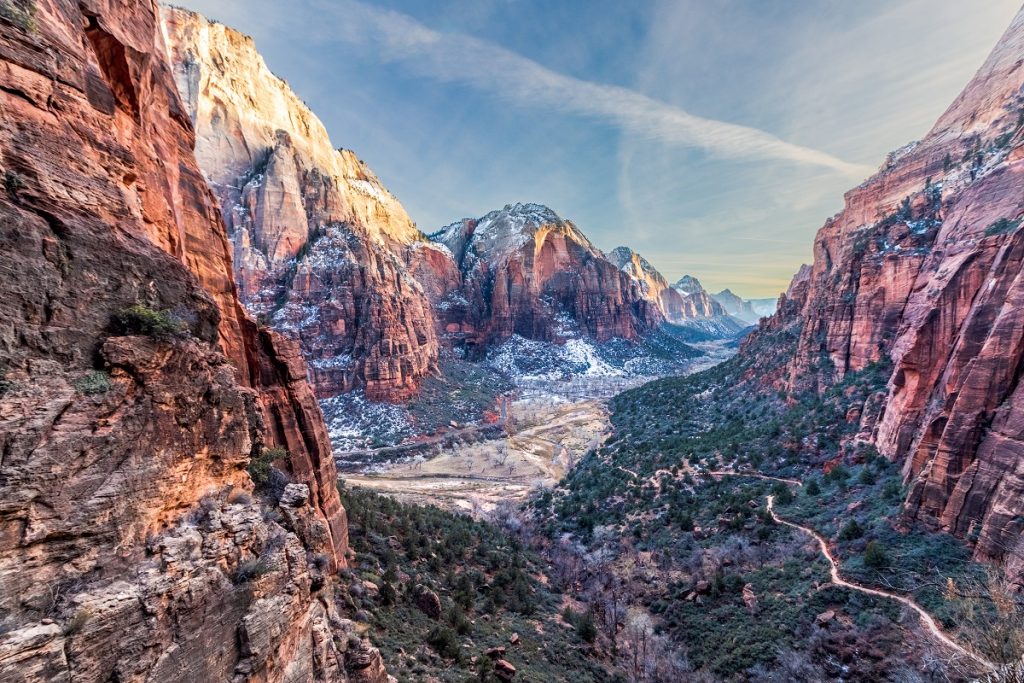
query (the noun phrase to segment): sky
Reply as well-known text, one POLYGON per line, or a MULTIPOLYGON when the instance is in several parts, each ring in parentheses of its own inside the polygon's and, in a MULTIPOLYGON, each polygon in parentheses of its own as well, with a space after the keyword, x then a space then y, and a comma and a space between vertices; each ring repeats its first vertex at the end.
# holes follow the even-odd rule
POLYGON ((578 226, 604 251, 626 244, 643 255, 671 280, 692 273, 712 292, 728 287, 745 297, 775 297, 811 255, 814 233, 842 207, 842 194, 869 176, 892 150, 924 135, 976 71, 1021 6, 1015 0, 632 0, 177 0, 252 36, 267 62, 323 120, 336 146, 354 150, 381 178, 424 232, 516 202, 544 203, 578 226))

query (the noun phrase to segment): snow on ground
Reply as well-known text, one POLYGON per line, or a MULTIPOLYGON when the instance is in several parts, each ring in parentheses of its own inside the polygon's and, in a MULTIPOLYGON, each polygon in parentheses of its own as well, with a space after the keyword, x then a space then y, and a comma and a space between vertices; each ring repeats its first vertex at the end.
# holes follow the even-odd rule
POLYGON ((534 387, 539 384, 563 383, 575 380, 600 380, 641 377, 650 379, 680 371, 688 362, 683 358, 676 360, 657 357, 640 345, 619 338, 599 345, 582 337, 571 338, 562 343, 529 340, 515 334, 487 355, 486 363, 509 378, 518 388, 534 387))
POLYGON ((337 452, 377 447, 400 443, 416 433, 409 417, 408 409, 403 406, 368 401, 362 391, 355 391, 339 396, 322 400, 320 404, 326 421, 333 449, 337 452))
POLYGON ((515 335, 488 354, 487 364, 505 374, 517 384, 541 381, 551 381, 572 376, 601 377, 623 376, 627 372, 621 367, 616 367, 606 361, 593 343, 583 339, 569 339, 563 344, 531 340, 515 335))

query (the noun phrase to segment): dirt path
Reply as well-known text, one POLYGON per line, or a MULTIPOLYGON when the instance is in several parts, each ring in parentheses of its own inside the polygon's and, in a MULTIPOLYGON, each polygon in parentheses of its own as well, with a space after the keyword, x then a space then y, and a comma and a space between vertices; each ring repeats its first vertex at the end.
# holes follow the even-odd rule
POLYGON ((843 579, 839 572, 838 565, 824 538, 814 530, 786 520, 778 515, 774 508, 774 496, 770 494, 767 498, 767 508, 774 521, 798 530, 810 536, 816 540, 822 553, 829 563, 832 584, 870 595, 887 598, 898 601, 916 612, 928 631, 938 640, 950 649, 990 670, 997 669, 994 664, 965 648, 944 633, 932 616, 912 599, 898 594, 857 584, 843 579))
MULTIPOLYGON (((896 600, 916 612, 931 635, 954 652, 973 661, 990 671, 997 670, 996 665, 965 648, 944 633, 935 620, 929 613, 912 599, 902 595, 879 589, 872 588, 851 582, 842 578, 838 565, 824 538, 817 532, 810 528, 788 521, 777 514, 774 507, 774 495, 768 495, 766 508, 775 522, 798 530, 812 537, 817 543, 820 550, 830 565, 830 581, 835 585, 866 594, 896 600)), ((726 471, 710 471, 711 476, 735 476, 777 481, 801 487, 803 483, 798 480, 768 476, 756 473, 746 473, 726 471)))
POLYGON ((733 476, 755 478, 764 480, 775 481, 797 486, 802 486, 802 482, 798 480, 776 477, 755 473, 749 473, 729 471, 709 471, 709 475, 718 477, 725 476, 733 476))

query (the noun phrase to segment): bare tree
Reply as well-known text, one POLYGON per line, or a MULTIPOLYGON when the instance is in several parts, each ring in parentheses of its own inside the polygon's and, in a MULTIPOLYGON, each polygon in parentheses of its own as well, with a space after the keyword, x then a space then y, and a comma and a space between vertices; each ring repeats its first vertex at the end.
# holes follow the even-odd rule
MULTIPOLYGON (((996 569, 990 569, 985 580, 958 587, 952 579, 947 579, 946 594, 948 599, 958 606, 958 621, 963 632, 970 638, 977 653, 1000 667, 981 680, 991 683, 1024 683, 1024 597, 1017 593, 1009 580, 996 569)), ((949 667, 958 670, 969 663, 963 662, 949 667)))

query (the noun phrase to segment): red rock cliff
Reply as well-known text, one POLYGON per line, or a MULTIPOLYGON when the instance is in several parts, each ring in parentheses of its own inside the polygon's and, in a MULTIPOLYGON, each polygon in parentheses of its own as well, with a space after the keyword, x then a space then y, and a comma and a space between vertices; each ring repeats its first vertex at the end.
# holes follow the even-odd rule
POLYGON ((563 220, 547 207, 531 204, 515 204, 478 219, 470 219, 453 224, 435 234, 432 238, 450 250, 459 266, 462 284, 436 305, 449 334, 460 337, 468 346, 481 348, 516 335, 543 341, 562 341, 568 329, 581 332, 601 343, 615 337, 634 340, 664 321, 658 304, 644 296, 640 283, 606 258, 570 221, 563 220))
POLYGON ((664 318, 669 321, 675 321, 694 316, 690 314, 692 309, 687 305, 686 298, 678 291, 669 285, 664 276, 639 254, 627 247, 619 247, 608 253, 607 258, 623 271, 639 282, 641 291, 645 298, 657 306, 664 318))
POLYGON ((787 380, 790 385, 827 383, 888 355, 894 363, 886 407, 871 437, 886 456, 903 461, 910 488, 906 513, 975 542, 978 557, 1005 560, 1018 575, 1024 572, 1024 429, 1024 392, 1019 381, 1024 363, 1024 232, 1020 228, 1024 205, 1024 15, 1020 13, 973 80, 925 138, 891 154, 880 172, 846 195, 846 208, 818 231, 813 268, 784 299, 783 311, 768 325, 777 327, 787 315, 802 326, 799 347, 787 380))
POLYGON ((175 87, 154 2, 89 1, 24 3, 36 12, 0 22, 0 266, 0 547, 0 679, 6 681, 361 680, 368 646, 357 644, 333 603, 331 569, 345 563, 347 529, 325 430, 297 350, 246 318, 235 295, 230 253, 219 211, 192 154, 193 128, 175 87), (287 448, 291 457, 277 462, 292 478, 273 512, 254 498, 246 468, 251 457, 276 444, 287 448), (111 324, 119 312, 134 304, 172 313, 185 328, 180 333, 152 336, 111 324))
POLYGON ((269 71, 250 38, 184 9, 163 10, 178 86, 198 133, 197 157, 221 203, 233 249, 242 300, 249 309, 280 331, 299 340, 319 396, 327 397, 359 387, 373 400, 403 401, 416 393, 421 378, 436 370, 438 347, 435 321, 427 293, 405 265, 410 253, 426 242, 398 201, 351 151, 334 149, 323 125, 288 86, 269 71))

